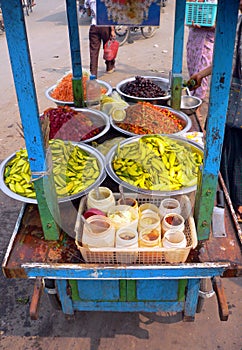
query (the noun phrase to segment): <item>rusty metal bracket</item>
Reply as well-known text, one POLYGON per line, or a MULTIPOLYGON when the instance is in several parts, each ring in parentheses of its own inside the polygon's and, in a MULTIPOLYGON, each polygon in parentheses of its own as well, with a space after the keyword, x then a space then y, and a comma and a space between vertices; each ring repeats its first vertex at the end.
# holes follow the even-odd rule
POLYGON ((204 299, 208 299, 214 296, 215 295, 215 291, 212 289, 209 291, 203 291, 199 290, 199 297, 203 298, 204 299))

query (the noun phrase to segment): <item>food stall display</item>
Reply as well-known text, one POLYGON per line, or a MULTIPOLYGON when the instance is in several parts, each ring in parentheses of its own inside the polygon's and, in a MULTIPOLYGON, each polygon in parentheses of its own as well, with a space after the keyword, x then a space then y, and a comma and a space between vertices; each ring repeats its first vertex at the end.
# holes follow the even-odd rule
MULTIPOLYGON (((210 101, 205 148, 177 133, 189 131, 191 121, 194 132, 201 131, 193 116, 178 119, 184 114, 180 110, 181 100, 185 1, 176 1, 173 60, 169 90, 166 82, 160 96, 155 95, 149 96, 147 101, 144 96, 132 96, 133 86, 130 91, 130 83, 147 84, 143 79, 135 78, 118 85, 115 90, 127 101, 114 100, 105 89, 100 105, 102 109, 108 102, 108 120, 103 116, 106 112, 85 109, 84 75, 82 69, 76 3, 70 0, 66 0, 72 69, 67 82, 72 85, 73 101, 55 100, 58 107, 39 113, 21 2, 3 1, 2 6, 9 52, 27 149, 18 151, 1 164, 1 189, 10 196, 24 202, 2 265, 6 278, 35 278, 36 282, 30 307, 31 318, 36 319, 42 288, 57 299, 64 314, 72 315, 76 311, 109 311, 130 312, 145 311, 182 312, 184 321, 194 321, 200 295, 199 290, 204 280, 241 274, 241 257, 237 226, 230 214, 229 199, 226 208, 226 221, 228 237, 221 238, 226 249, 220 252, 218 240, 211 236, 210 227, 215 195, 218 186, 223 186, 223 182, 218 180, 220 152, 227 106, 237 17, 238 1, 219 0, 217 15, 217 28, 223 28, 216 33, 213 75, 211 79, 210 101), (155 129, 139 124, 147 129, 145 136, 139 131, 129 135, 122 124, 126 122, 136 124, 142 113, 151 117, 154 112, 164 116, 166 129, 155 129), (102 155, 98 150, 102 144, 101 137, 107 142, 112 137, 109 127, 109 117, 113 128, 112 132, 121 139, 102 155), (220 54, 225 41, 228 53, 226 57, 220 54), (170 98, 171 107, 161 106, 170 98), (72 134, 68 128, 69 123, 77 132, 72 134), (46 122, 45 136, 41 127, 42 122, 46 122), (73 103, 75 108, 70 110, 67 102, 73 103), (228 12, 230 16, 229 21, 223 14, 228 12), (121 112, 114 105, 118 101, 121 112), (102 120, 102 125, 98 124, 99 116, 102 120), (92 119, 93 114, 98 118, 92 119)), ((222 287, 216 286, 219 304, 223 306, 222 321, 228 318, 222 287)), ((49 98, 54 98, 53 94, 58 85, 48 91, 49 98)))

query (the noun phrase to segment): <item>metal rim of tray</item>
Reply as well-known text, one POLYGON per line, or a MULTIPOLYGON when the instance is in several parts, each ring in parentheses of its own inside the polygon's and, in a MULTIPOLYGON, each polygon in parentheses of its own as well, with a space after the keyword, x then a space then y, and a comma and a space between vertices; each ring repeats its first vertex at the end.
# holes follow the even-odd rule
MULTIPOLYGON (((179 189, 180 190, 166 191, 148 190, 133 186, 127 182, 123 181, 117 176, 113 170, 111 163, 117 149, 118 145, 114 145, 110 150, 106 156, 106 166, 105 164, 107 174, 118 184, 134 192, 141 194, 152 196, 151 195, 164 197, 165 196, 176 196, 191 193, 197 189, 197 185, 192 186, 179 189)), ((191 140, 186 139, 185 137, 174 135, 168 135, 162 134, 158 136, 168 137, 180 141, 185 143, 183 144, 189 144, 190 146, 203 153, 203 148, 197 143, 191 140)), ((148 135, 139 136, 131 137, 126 140, 120 142, 119 145, 121 147, 126 144, 132 143, 138 141, 141 137, 148 136, 148 135)))
MULTIPOLYGON (((51 95, 51 94, 55 88, 56 88, 58 84, 56 84, 48 88, 45 92, 46 97, 53 102, 58 105, 67 105, 75 107, 74 106, 74 101, 63 101, 54 99, 51 95)), ((101 85, 107 88, 107 93, 106 91, 105 95, 110 95, 112 93, 112 89, 111 85, 106 82, 102 80, 98 80, 97 78, 97 82, 101 85)))
MULTIPOLYGON (((170 107, 158 105, 155 105, 156 107, 163 108, 167 109, 173 113, 181 119, 187 123, 183 130, 180 131, 172 134, 166 134, 169 135, 178 135, 176 136, 182 135, 189 131, 192 125, 192 122, 190 118, 184 113, 180 111, 177 111, 173 109, 170 107)), ((141 134, 136 134, 129 131, 123 129, 116 125, 116 124, 112 117, 110 115, 110 120, 111 126, 117 130, 118 131, 129 136, 134 136, 141 135, 141 134)), ((144 136, 144 134, 142 134, 142 136, 144 136)))
POLYGON ((125 98, 129 99, 133 99, 135 101, 160 101, 165 101, 170 99, 171 97, 169 83, 169 79, 159 77, 151 76, 142 76, 143 78, 148 79, 149 79, 154 82, 159 82, 165 84, 163 85, 167 85, 166 94, 165 96, 157 97, 153 98, 135 97, 131 95, 125 94, 125 93, 121 91, 121 87, 125 84, 129 82, 135 81, 135 77, 133 77, 123 80, 116 85, 116 88, 115 88, 118 93, 125 98))
MULTIPOLYGON (((84 190, 76 194, 70 196, 62 197, 58 197, 58 202, 61 203, 74 200, 83 196, 86 195, 89 191, 102 183, 106 177, 105 164, 105 157, 97 150, 91 146, 83 143, 72 142, 73 145, 78 147, 96 157, 100 167, 100 174, 96 181, 91 185, 84 190)), ((25 197, 10 190, 7 186, 4 181, 4 171, 7 164, 16 154, 16 152, 5 159, 0 165, 0 189, 8 196, 16 200, 27 203, 36 204, 38 199, 25 197)))
POLYGON ((72 109, 78 112, 83 112, 81 113, 87 114, 92 120, 91 116, 97 116, 102 118, 104 122, 105 126, 103 130, 98 134, 86 140, 81 141, 81 142, 86 143, 92 142, 92 141, 96 140, 104 135, 109 131, 110 127, 110 119, 105 113, 98 110, 91 109, 79 108, 72 107, 72 109))

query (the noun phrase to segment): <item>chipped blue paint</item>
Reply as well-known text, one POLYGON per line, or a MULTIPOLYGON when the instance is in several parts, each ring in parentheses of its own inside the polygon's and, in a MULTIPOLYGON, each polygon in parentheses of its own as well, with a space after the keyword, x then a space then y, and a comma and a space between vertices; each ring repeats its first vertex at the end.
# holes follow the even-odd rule
POLYGON ((199 194, 196 199, 195 216, 197 228, 198 240, 205 240, 209 238, 211 221, 215 195, 216 194, 222 147, 229 94, 232 66, 232 62, 234 47, 237 19, 238 14, 239 0, 228 1, 226 0, 220 0, 217 11, 216 32, 214 49, 213 68, 211 82, 208 114, 207 121, 207 128, 204 155, 204 164, 201 182, 201 187, 198 192, 199 194))

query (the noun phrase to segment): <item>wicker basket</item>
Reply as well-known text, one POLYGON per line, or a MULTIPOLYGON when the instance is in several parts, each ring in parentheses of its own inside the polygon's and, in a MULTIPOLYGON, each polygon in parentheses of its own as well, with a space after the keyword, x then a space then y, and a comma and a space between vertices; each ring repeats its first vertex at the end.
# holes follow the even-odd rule
POLYGON ((186 25, 192 25, 193 23, 202 26, 210 26, 208 27, 214 26, 216 18, 217 8, 217 4, 215 3, 201 2, 195 1, 197 2, 191 2, 187 1, 186 4, 186 17, 185 15, 186 21, 186 25))
MULTIPOLYGON (((136 265, 159 265, 169 263, 182 263, 186 261, 191 249, 194 249, 197 245, 197 238, 196 229, 193 217, 189 216, 185 223, 185 234, 187 242, 187 246, 184 248, 169 249, 163 248, 139 248, 135 249, 115 248, 91 248, 83 247, 81 243, 83 227, 81 216, 86 208, 86 197, 83 197, 80 202, 75 228, 76 236, 76 245, 82 255, 84 262, 95 264, 117 265, 121 264, 136 265)), ((135 197, 139 204, 140 205, 149 202, 159 206, 162 199, 159 197, 128 194, 130 196, 135 197)), ((118 199, 120 195, 115 194, 116 199, 118 199)))

